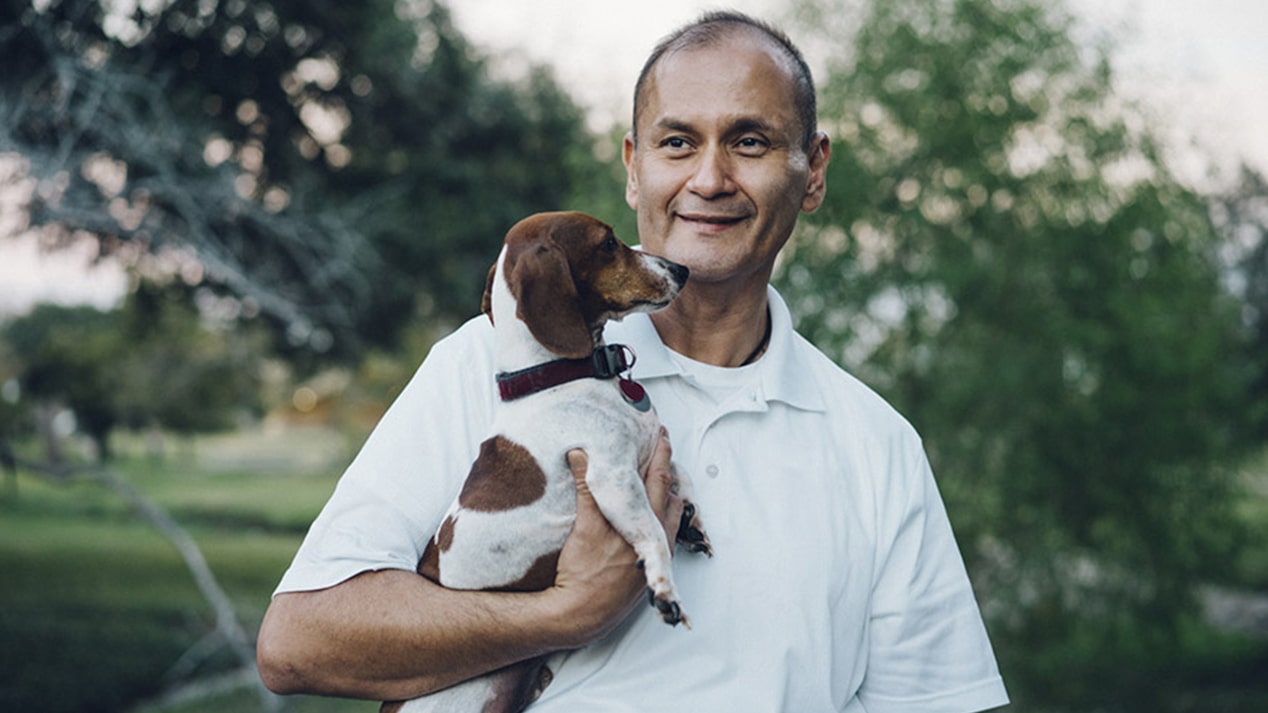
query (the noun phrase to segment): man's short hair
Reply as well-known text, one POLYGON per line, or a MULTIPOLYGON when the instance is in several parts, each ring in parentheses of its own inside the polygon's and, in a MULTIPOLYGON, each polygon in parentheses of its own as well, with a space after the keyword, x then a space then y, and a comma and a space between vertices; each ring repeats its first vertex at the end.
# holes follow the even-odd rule
POLYGON ((646 85, 653 69, 663 56, 669 53, 690 49, 711 47, 740 32, 754 32, 774 44, 790 62, 794 80, 794 100, 803 131, 801 148, 808 150, 817 128, 816 92, 811 72, 800 51, 786 34, 770 24, 736 11, 717 11, 705 13, 697 20, 680 28, 660 41, 646 60, 636 83, 634 96, 632 134, 637 144, 637 126, 639 115, 645 103, 646 85))

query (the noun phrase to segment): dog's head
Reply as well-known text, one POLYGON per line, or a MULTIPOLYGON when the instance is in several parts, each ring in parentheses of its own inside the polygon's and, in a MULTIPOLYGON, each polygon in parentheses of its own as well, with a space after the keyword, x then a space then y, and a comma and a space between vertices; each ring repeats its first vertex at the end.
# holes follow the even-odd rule
POLYGON ((687 278, 687 267, 631 249, 615 237, 611 227, 585 214, 573 212, 537 213, 517 223, 506 236, 503 262, 490 268, 482 308, 492 319, 492 288, 496 279, 503 279, 516 302, 516 316, 527 325, 534 338, 549 350, 567 359, 588 356, 597 344, 604 322, 636 312, 651 312, 666 306, 678 293, 687 278))

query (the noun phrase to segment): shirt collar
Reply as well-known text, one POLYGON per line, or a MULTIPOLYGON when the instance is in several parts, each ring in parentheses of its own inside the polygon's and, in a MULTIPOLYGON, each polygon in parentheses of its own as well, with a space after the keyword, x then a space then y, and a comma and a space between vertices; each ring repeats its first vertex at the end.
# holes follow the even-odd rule
MULTIPOLYGON (((768 286, 768 301, 772 322, 770 345, 757 363, 760 394, 767 402, 780 401, 802 410, 821 411, 827 409, 822 394, 814 385, 811 376, 815 371, 808 358, 809 346, 793 329, 790 311, 782 298, 773 287, 768 286)), ((605 329, 605 341, 609 344, 627 344, 637 356, 632 373, 634 379, 647 380, 681 375, 682 371, 672 358, 647 314, 628 315, 622 322, 610 322, 605 329)))

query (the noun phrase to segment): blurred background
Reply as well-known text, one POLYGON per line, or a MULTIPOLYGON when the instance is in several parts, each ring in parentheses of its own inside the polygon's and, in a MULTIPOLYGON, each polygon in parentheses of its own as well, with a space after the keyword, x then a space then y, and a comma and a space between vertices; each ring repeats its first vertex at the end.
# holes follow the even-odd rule
MULTIPOLYGON (((270 696, 257 684, 251 647, 269 595, 343 468, 434 341, 477 311, 484 277, 507 227, 531 211, 569 208, 592 212, 635 241, 618 149, 638 68, 654 41, 707 3, 460 0, 6 0, 0 14, 0 711, 374 711, 377 704, 270 696)), ((733 5, 781 23, 806 50, 821 89, 821 122, 835 142, 826 205, 803 221, 776 274, 803 333, 897 406, 923 434, 1017 711, 1263 712, 1268 709, 1268 146, 1268 7, 1252 0, 1201 4, 1024 0, 750 0, 733 5)))

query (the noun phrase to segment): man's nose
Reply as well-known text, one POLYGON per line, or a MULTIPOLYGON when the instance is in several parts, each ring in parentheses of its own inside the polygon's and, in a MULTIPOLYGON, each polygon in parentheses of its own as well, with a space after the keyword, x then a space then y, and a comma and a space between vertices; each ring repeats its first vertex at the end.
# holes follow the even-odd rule
POLYGON ((725 151, 718 147, 709 147, 699 154, 696 164, 687 185, 688 189, 704 198, 710 198, 733 192, 732 167, 730 158, 725 151))

